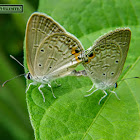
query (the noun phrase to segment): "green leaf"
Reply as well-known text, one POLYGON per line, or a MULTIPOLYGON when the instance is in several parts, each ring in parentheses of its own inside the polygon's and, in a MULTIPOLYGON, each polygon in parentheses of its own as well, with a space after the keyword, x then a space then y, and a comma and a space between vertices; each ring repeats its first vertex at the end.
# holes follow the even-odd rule
MULTIPOLYGON (((57 80, 61 85, 59 88, 53 81, 52 86, 56 99, 53 98, 51 90, 47 85, 42 89, 45 96, 46 102, 43 102, 42 96, 38 90, 38 86, 31 86, 26 95, 29 113, 31 121, 34 131, 36 140, 53 140, 51 139, 60 140, 62 139, 67 140, 78 140, 82 139, 86 140, 99 139, 109 139, 113 140, 118 139, 123 139, 127 140, 140 139, 140 119, 139 115, 140 97, 139 90, 140 92, 140 79, 133 78, 128 80, 120 81, 118 87, 115 91, 121 100, 119 101, 114 94, 109 94, 98 106, 98 101, 104 94, 100 91, 95 92, 92 96, 84 97, 87 93, 86 91, 90 89, 92 85, 91 80, 87 77, 72 77, 68 76, 57 80)), ((131 66, 121 76, 124 78, 128 78, 136 76, 140 76, 140 61, 139 52, 140 24, 140 1, 134 0, 133 2, 125 0, 119 0, 115 1, 111 0, 106 1, 100 0, 96 1, 86 0, 63 0, 59 1, 55 0, 48 1, 40 0, 38 11, 43 12, 53 17, 58 22, 65 27, 67 31, 74 34, 82 43, 85 48, 86 49, 90 47, 98 37, 118 27, 131 27, 132 35, 131 43, 127 59, 124 68, 125 68, 129 65, 131 66)))

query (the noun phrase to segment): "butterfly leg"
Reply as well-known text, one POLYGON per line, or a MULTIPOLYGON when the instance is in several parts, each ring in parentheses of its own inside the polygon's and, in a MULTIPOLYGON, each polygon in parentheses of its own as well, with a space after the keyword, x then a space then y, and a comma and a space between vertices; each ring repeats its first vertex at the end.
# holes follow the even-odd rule
POLYGON ((84 96, 87 97, 91 95, 99 89, 94 90, 92 93, 91 93, 87 95, 84 96))
POLYGON ((33 82, 29 84, 26 90, 26 94, 29 89, 31 85, 35 85, 37 84, 33 82))
POLYGON ((120 99, 116 93, 115 91, 110 91, 113 93, 114 93, 118 100, 120 100, 120 99))
POLYGON ((106 94, 102 97, 101 98, 98 103, 100 106, 100 102, 108 95, 106 91, 104 90, 102 91, 106 94))
POLYGON ((47 85, 50 87, 54 98, 56 98, 53 92, 53 90, 50 84, 47 85))
MULTIPOLYGON (((86 91, 89 92, 94 88, 94 83, 90 90, 86 91)), ((94 92, 94 91, 93 90, 93 92, 94 92)))
POLYGON ((42 88, 46 85, 41 84, 38 88, 39 92, 42 94, 43 100, 45 103, 45 98, 43 93, 41 89, 42 88))

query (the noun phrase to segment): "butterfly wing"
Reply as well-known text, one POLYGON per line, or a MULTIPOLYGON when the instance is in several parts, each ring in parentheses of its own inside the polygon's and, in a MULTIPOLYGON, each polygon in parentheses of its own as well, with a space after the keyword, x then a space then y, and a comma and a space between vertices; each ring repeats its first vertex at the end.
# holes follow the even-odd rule
POLYGON ((30 17, 27 23, 26 32, 26 54, 27 64, 30 72, 33 77, 34 75, 34 61, 37 49, 38 49, 39 45, 44 38, 52 34, 57 33, 66 32, 64 28, 55 21, 52 18, 45 14, 37 12, 34 12, 30 17))
POLYGON ((37 49, 36 55, 34 63, 35 74, 37 77, 40 76, 44 76, 44 78, 51 80, 56 79, 56 78, 65 76, 71 73, 72 70, 74 70, 78 63, 82 62, 82 53, 84 49, 83 48, 81 44, 76 37, 68 33, 56 33, 47 37, 42 41, 40 45, 37 49))
MULTIPOLYGON (((97 86, 99 85, 97 84, 103 83, 103 85, 110 86, 114 85, 118 78, 123 68, 126 58, 129 47, 131 37, 131 33, 130 29, 126 28, 122 28, 124 29, 116 29, 116 30, 104 35, 99 39, 97 40, 93 46, 88 51, 85 58, 85 63, 83 64, 88 74, 95 84, 97 86)), ((104 89, 107 87, 103 87, 104 89)))

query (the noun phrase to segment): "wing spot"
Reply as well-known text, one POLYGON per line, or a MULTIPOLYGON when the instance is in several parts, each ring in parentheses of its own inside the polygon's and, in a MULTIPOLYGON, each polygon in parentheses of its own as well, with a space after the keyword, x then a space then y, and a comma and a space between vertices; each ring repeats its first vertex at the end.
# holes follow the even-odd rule
POLYGON ((78 59, 81 60, 82 58, 78 56, 78 59))
POLYGON ((75 53, 79 53, 81 51, 76 49, 75 52, 75 53))
POLYGON ((91 60, 90 59, 86 59, 85 62, 87 65, 91 60))
POLYGON ((77 54, 81 51, 76 48, 78 47, 73 47, 71 52, 73 56, 74 55, 79 55, 77 54))
POLYGON ((41 67, 43 65, 40 64, 37 66, 41 67))
POLYGON ((117 65, 119 62, 118 60, 115 61, 117 65))
POLYGON ((90 60, 91 59, 95 57, 95 53, 91 52, 88 56, 90 60))
POLYGON ((44 52, 44 49, 39 50, 42 52, 44 52))
POLYGON ((104 76, 107 74, 103 73, 104 76))
POLYGON ((47 47, 52 48, 52 46, 50 45, 47 47))
POLYGON ((114 72, 111 72, 111 75, 114 75, 114 72))

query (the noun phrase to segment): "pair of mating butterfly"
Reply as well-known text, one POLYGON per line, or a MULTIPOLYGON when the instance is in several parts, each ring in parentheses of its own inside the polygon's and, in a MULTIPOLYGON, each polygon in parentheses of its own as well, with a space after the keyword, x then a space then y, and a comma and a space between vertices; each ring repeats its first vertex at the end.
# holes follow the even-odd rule
MULTIPOLYGON (((51 85, 51 81, 56 79, 62 77, 72 74, 78 75, 80 73, 75 71, 76 66, 81 63, 82 63, 85 69, 87 74, 91 79, 94 83, 92 87, 89 91, 91 91, 94 87, 98 88, 88 95, 90 95, 99 89, 103 90, 105 94, 99 101, 100 104, 101 100, 107 96, 107 92, 105 90, 110 88, 114 86, 121 72, 124 65, 129 47, 130 40, 131 36, 131 31, 127 28, 120 28, 106 34, 99 38, 92 47, 90 47, 86 52, 78 39, 74 36, 69 33, 60 25, 50 17, 42 13, 34 12, 30 17, 27 24, 26 31, 26 56, 29 73, 26 75, 27 79, 32 79, 34 82, 30 83, 27 89, 27 91, 32 84, 41 83, 38 89, 42 95, 45 102, 45 98, 41 89, 46 83, 52 89, 51 85)), ((81 71, 81 76, 83 73, 85 71, 81 71)), ((113 90, 112 92, 116 94, 113 90)))

